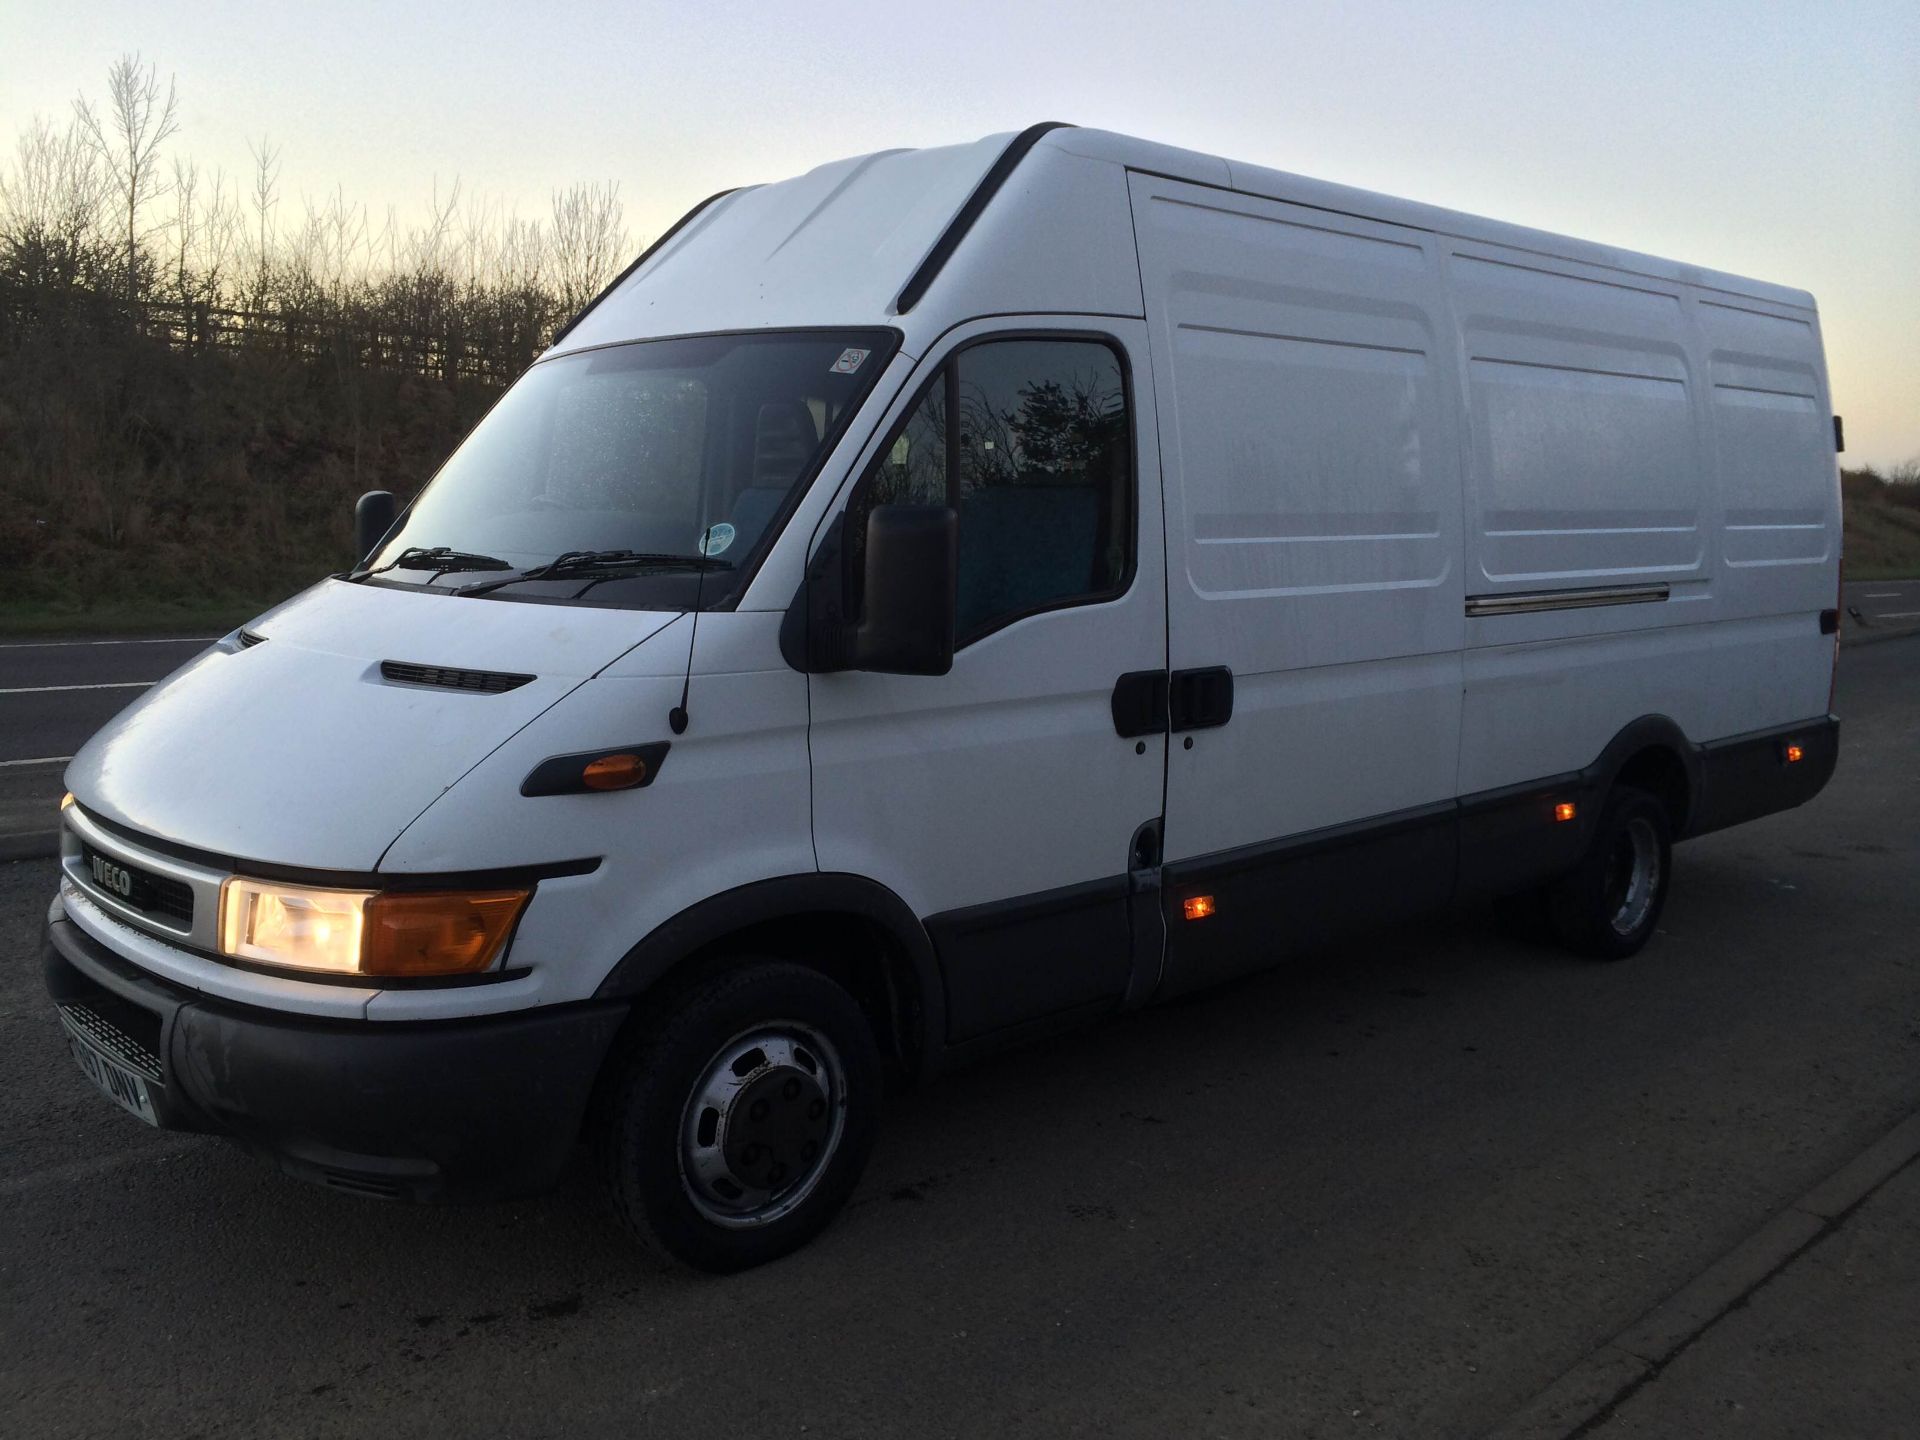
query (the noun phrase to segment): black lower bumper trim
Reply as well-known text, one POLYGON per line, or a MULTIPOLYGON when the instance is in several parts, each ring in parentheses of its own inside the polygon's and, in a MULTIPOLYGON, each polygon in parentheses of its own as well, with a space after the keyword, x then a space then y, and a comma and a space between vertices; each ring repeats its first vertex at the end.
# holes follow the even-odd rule
POLYGON ((1709 743, 1699 748, 1701 791, 1688 835, 1704 834, 1795 807, 1813 798, 1827 783, 1837 765, 1840 721, 1830 715, 1783 727, 1779 727, 1709 743))
POLYGON ((539 1191, 557 1179, 580 1132, 597 1071, 629 1008, 622 1002, 601 1001, 446 1022, 349 1022, 314 1019, 216 1001, 158 979, 115 955, 62 916, 50 917, 41 947, 48 991, 58 1003, 92 1007, 160 1057, 161 1079, 147 1088, 162 1127, 224 1133, 269 1156, 288 1174, 355 1193, 410 1200, 502 1198, 539 1191))

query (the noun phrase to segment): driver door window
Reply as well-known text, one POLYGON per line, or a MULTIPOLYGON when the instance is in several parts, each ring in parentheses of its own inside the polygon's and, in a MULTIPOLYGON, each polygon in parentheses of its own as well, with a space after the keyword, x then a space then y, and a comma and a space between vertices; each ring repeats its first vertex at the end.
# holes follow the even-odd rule
POLYGON ((849 614, 860 614, 866 520, 873 506, 884 504, 952 505, 960 517, 956 644, 962 646, 1029 614, 1117 597, 1125 591, 1133 573, 1134 487, 1125 377, 1116 351, 1103 341, 1022 337, 978 343, 959 351, 942 367, 855 490, 847 508, 849 614))

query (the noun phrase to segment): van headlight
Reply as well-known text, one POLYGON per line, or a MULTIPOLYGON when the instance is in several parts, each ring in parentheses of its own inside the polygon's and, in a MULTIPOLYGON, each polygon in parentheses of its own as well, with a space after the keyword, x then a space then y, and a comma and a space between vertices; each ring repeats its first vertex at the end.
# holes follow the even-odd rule
POLYGON ((223 882, 218 947, 226 956, 272 966, 342 975, 383 976, 455 975, 485 971, 499 955, 531 893, 529 889, 411 892, 324 889, 234 876, 223 882))

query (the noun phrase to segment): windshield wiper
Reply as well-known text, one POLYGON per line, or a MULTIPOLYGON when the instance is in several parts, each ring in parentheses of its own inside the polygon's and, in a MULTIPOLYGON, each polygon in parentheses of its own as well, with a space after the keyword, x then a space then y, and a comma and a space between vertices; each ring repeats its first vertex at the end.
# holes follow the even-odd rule
POLYGON ((394 560, 376 568, 354 572, 348 578, 361 580, 398 568, 431 570, 434 578, 451 573, 508 570, 513 568, 510 562, 495 556, 463 551, 444 546, 429 547, 409 547, 394 560))
POLYGON ((528 581, 564 579, 585 576, 592 576, 592 583, 661 570, 682 569, 706 572, 733 569, 732 563, 702 555, 641 552, 625 549, 567 551, 553 560, 501 578, 461 586, 455 593, 463 595, 480 595, 510 585, 528 581))

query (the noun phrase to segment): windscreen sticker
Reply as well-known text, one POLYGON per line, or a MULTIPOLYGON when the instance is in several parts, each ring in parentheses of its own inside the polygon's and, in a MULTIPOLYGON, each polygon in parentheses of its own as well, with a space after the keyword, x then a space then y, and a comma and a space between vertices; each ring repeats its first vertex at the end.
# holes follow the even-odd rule
POLYGON ((856 373, 871 351, 867 349, 849 347, 845 348, 831 367, 831 373, 850 375, 856 373))
POLYGON ((736 529, 732 524, 722 522, 712 525, 708 530, 702 545, 703 553, 709 557, 718 556, 730 547, 737 535, 736 529))

